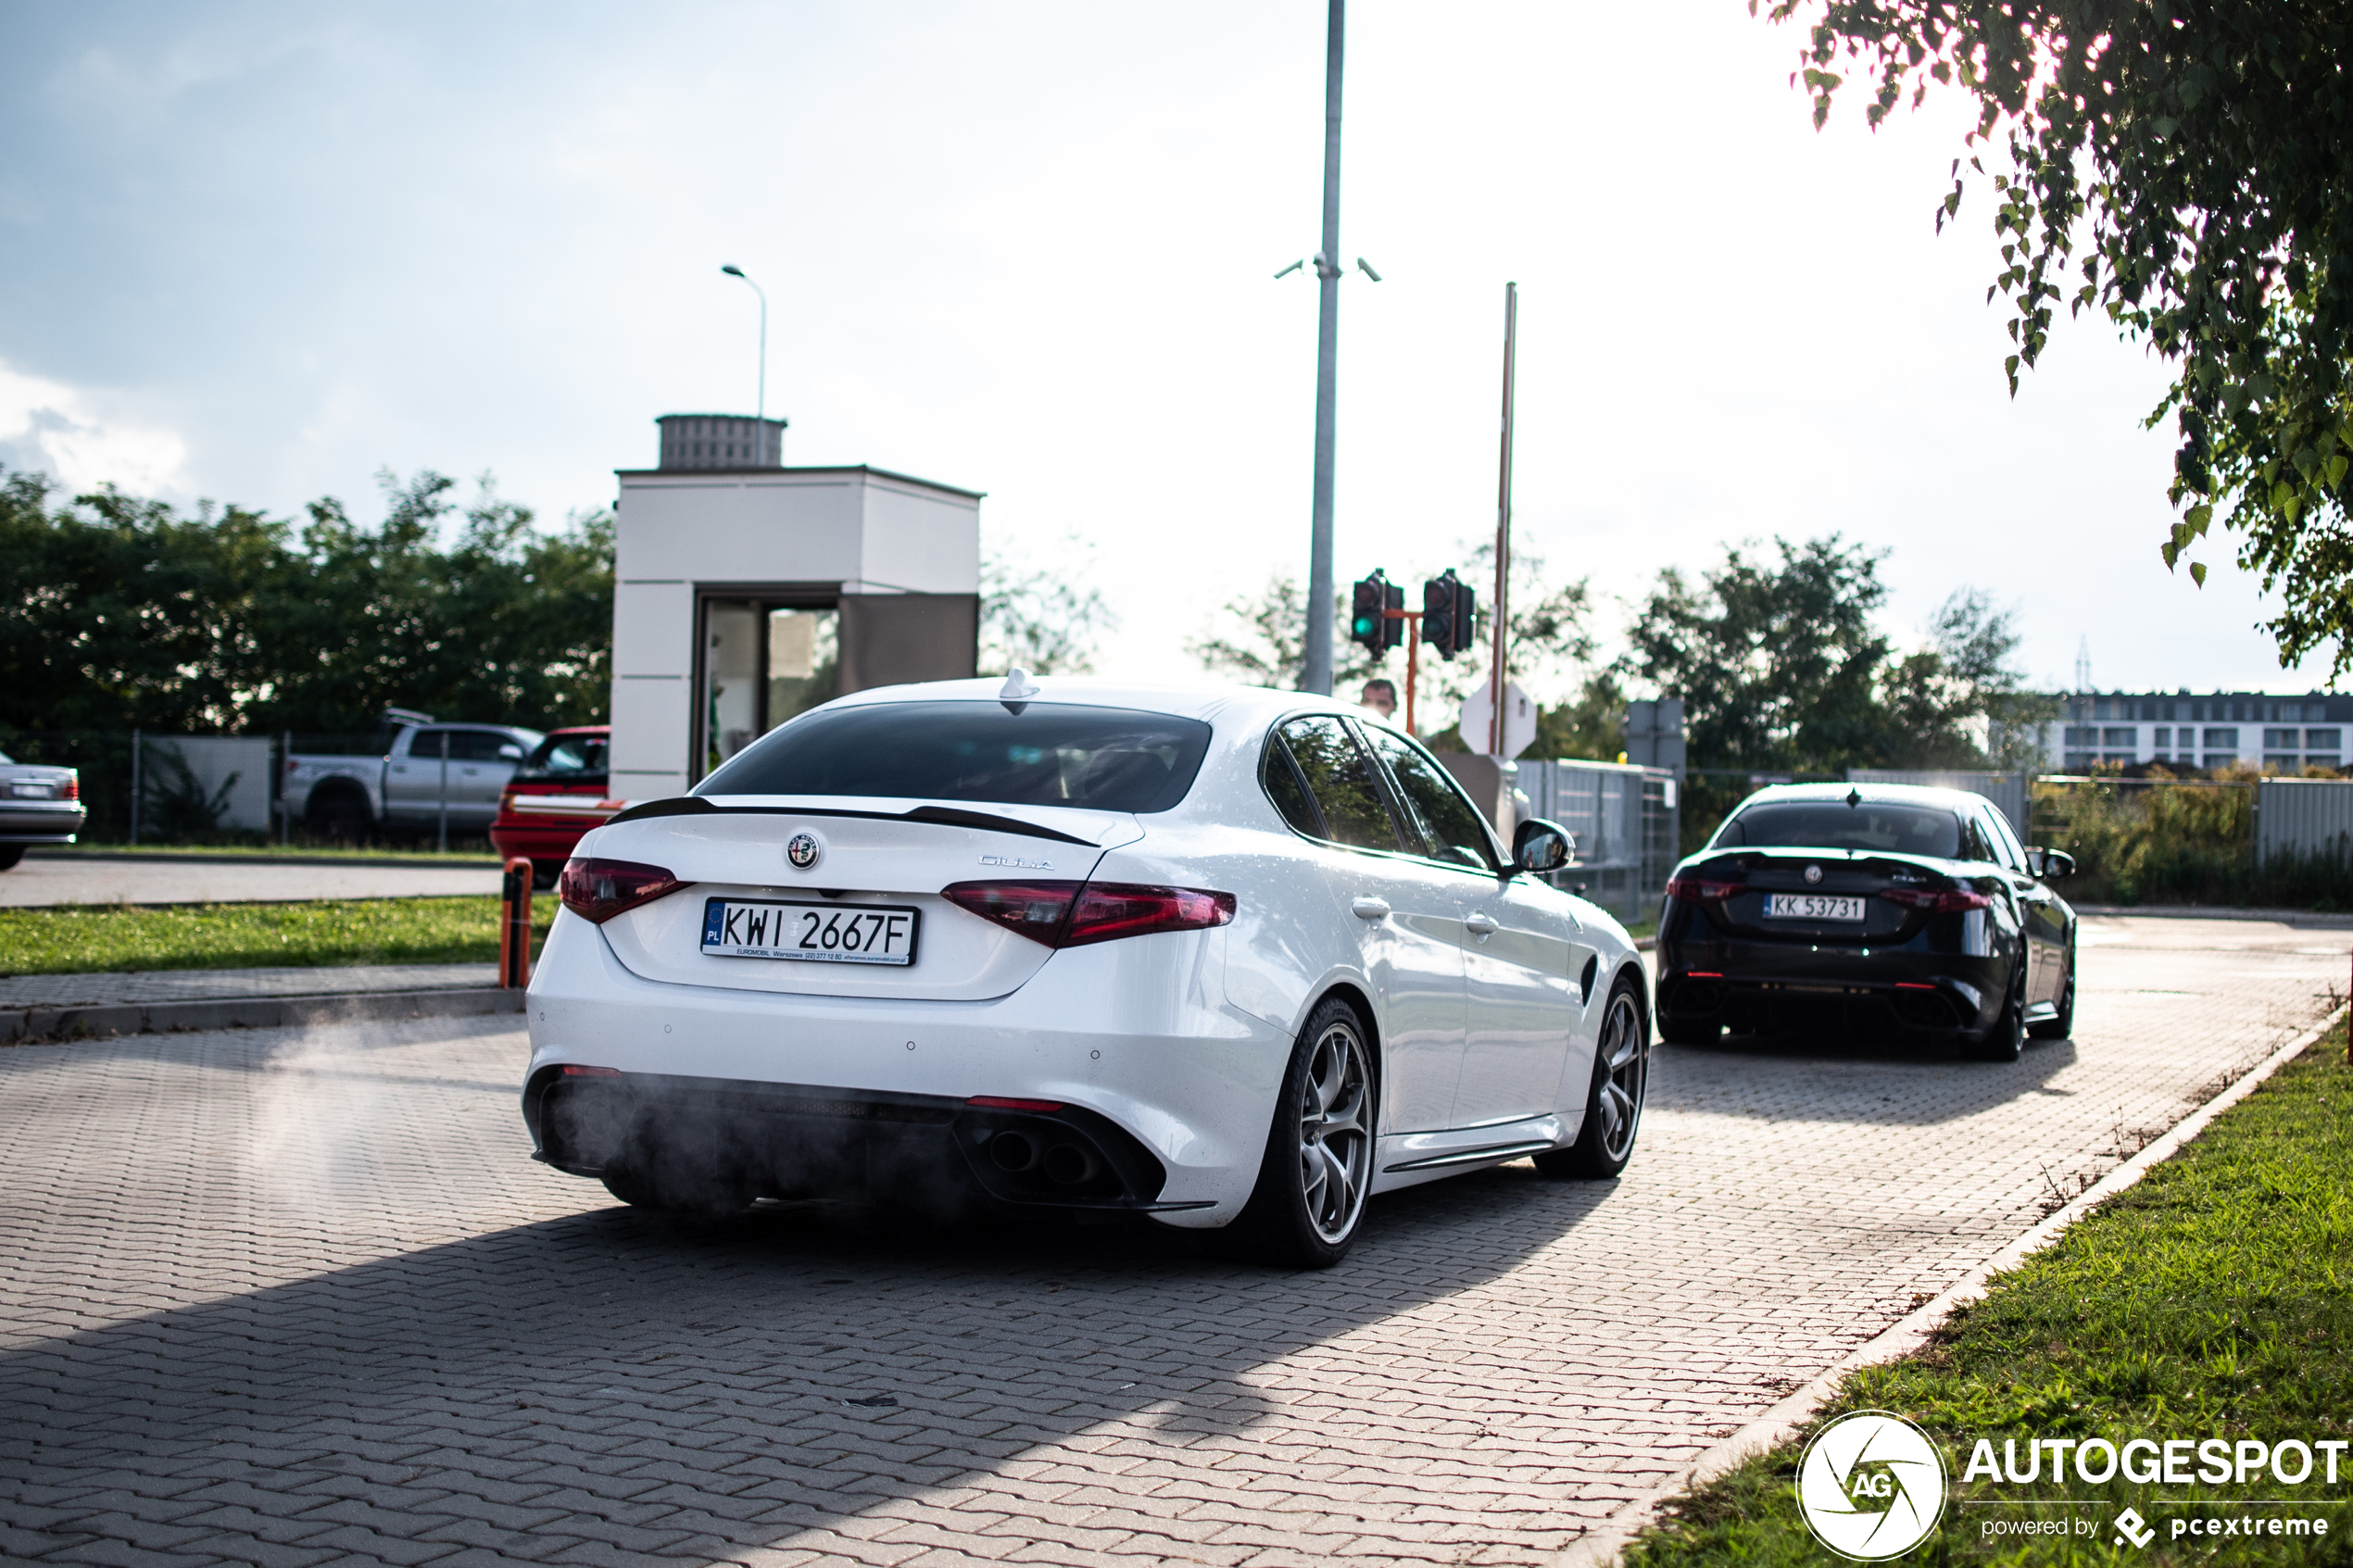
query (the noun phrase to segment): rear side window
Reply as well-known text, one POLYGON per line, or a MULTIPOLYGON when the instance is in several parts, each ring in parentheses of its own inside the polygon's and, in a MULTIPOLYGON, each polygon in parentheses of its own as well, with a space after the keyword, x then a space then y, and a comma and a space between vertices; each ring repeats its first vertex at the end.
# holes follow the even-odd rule
POLYGON ((694 795, 794 795, 856 796, 1058 807, 1142 813, 1164 811, 1181 801, 1198 772, 1213 732, 1206 722, 1160 713, 1064 704, 937 701, 864 705, 812 711, 759 739, 697 785, 694 795))
POLYGON ((608 739, 603 735, 553 735, 541 742, 515 776, 517 782, 576 783, 602 783, 608 775, 608 739))
POLYGON ((1835 800, 1765 802, 1742 809, 1718 831, 1714 847, 1780 847, 1894 852, 1945 859, 1960 858, 1961 820, 1950 809, 1868 801, 1853 806, 1835 800))
POLYGON ((1364 734, 1389 770, 1410 818, 1409 834, 1417 831, 1427 843, 1421 853, 1448 865, 1492 873, 1498 869, 1486 830, 1477 814, 1434 762, 1390 732, 1367 724, 1364 734))
POLYGON ((1323 838, 1327 833, 1283 739, 1278 735, 1268 738, 1263 764, 1263 782, 1268 795, 1287 824, 1307 837, 1323 838))
POLYGON ((526 748, 511 734, 488 731, 459 731, 449 734, 449 755, 453 760, 482 761, 513 760, 520 762, 526 748), (512 748, 514 757, 502 759, 501 753, 504 748, 512 748))
POLYGON ((1282 727, 1281 734, 1324 821, 1323 837, 1352 847, 1393 851, 1401 847, 1368 756, 1337 717, 1325 716, 1298 720, 1282 727))

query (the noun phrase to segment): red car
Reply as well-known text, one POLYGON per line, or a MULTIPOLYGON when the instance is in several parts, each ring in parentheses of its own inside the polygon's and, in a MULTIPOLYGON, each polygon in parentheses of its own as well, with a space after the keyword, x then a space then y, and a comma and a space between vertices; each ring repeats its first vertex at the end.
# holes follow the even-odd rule
POLYGON ((535 887, 551 888, 581 836, 627 804, 609 797, 608 758, 610 725, 561 728, 547 734, 506 784, 489 836, 501 859, 522 856, 533 860, 535 887))

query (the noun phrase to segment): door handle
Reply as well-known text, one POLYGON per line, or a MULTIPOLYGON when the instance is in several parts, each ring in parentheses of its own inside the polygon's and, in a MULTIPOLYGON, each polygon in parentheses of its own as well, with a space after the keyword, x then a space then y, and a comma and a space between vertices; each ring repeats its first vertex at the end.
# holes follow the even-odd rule
POLYGON ((1391 906, 1386 901, 1376 897, 1359 896, 1352 899, 1351 911, 1359 918, 1369 921, 1379 921, 1390 913, 1391 906))
POLYGON ((1482 939, 1492 935, 1501 929, 1499 922, 1482 911, 1475 911, 1466 917, 1464 923, 1466 930, 1482 939))

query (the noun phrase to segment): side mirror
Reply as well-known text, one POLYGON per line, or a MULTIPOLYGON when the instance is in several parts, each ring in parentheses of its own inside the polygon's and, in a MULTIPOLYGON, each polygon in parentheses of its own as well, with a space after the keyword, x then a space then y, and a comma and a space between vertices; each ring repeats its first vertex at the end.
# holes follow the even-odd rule
POLYGON ((2076 868, 2074 858, 2066 852, 2036 847, 2027 849, 2030 871, 2039 878, 2058 878, 2072 875, 2076 868))
POLYGON ((1549 821, 1531 818, 1520 822, 1515 832, 1513 874, 1525 872, 1541 874, 1555 871, 1567 864, 1574 853, 1574 837, 1568 831, 1549 821))

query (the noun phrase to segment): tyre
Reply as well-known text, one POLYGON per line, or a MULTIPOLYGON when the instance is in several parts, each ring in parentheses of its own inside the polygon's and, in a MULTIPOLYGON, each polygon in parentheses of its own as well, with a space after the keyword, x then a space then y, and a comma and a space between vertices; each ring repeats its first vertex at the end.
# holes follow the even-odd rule
POLYGON ((368 836, 371 824, 369 809, 364 801, 348 796, 339 795, 312 802, 305 815, 305 827, 316 838, 329 842, 359 845, 368 836))
POLYGON ((2025 968, 2022 959, 2016 971, 2003 1010, 1994 1025, 1983 1035, 1969 1042, 1967 1053, 1975 1060, 1995 1062, 2015 1062, 2020 1058, 2026 1031, 2023 1024, 2025 968))
POLYGON ((13 869, 21 859, 25 852, 26 847, 20 844, 0 845, 0 872, 13 869))
POLYGON ((1631 977, 1621 977, 1613 987, 1597 1041, 1588 1100, 1577 1140, 1571 1146, 1537 1154, 1532 1162, 1546 1175, 1591 1179, 1613 1179, 1623 1171, 1634 1148, 1646 1092, 1649 1035, 1637 987, 1631 977))
POLYGON ((1331 1267, 1346 1255, 1359 1229, 1373 1174, 1377 1080, 1363 1022, 1348 1003, 1333 997, 1317 1007, 1302 1032, 1282 1081, 1259 1178, 1241 1213, 1219 1238, 1225 1249, 1276 1266, 1307 1269, 1331 1267))
POLYGON ((1679 1021, 1663 1018, 1658 1026, 1658 1035, 1664 1042, 1680 1046, 1704 1047, 1716 1045, 1722 1035, 1722 1025, 1715 1021, 1679 1021))
POLYGON ((2065 960, 2065 976, 2053 1018, 2028 1026, 2028 1033, 2036 1038, 2063 1039, 2071 1035, 2073 1004, 2076 992, 2076 947, 2074 934, 2070 932, 2065 960))

